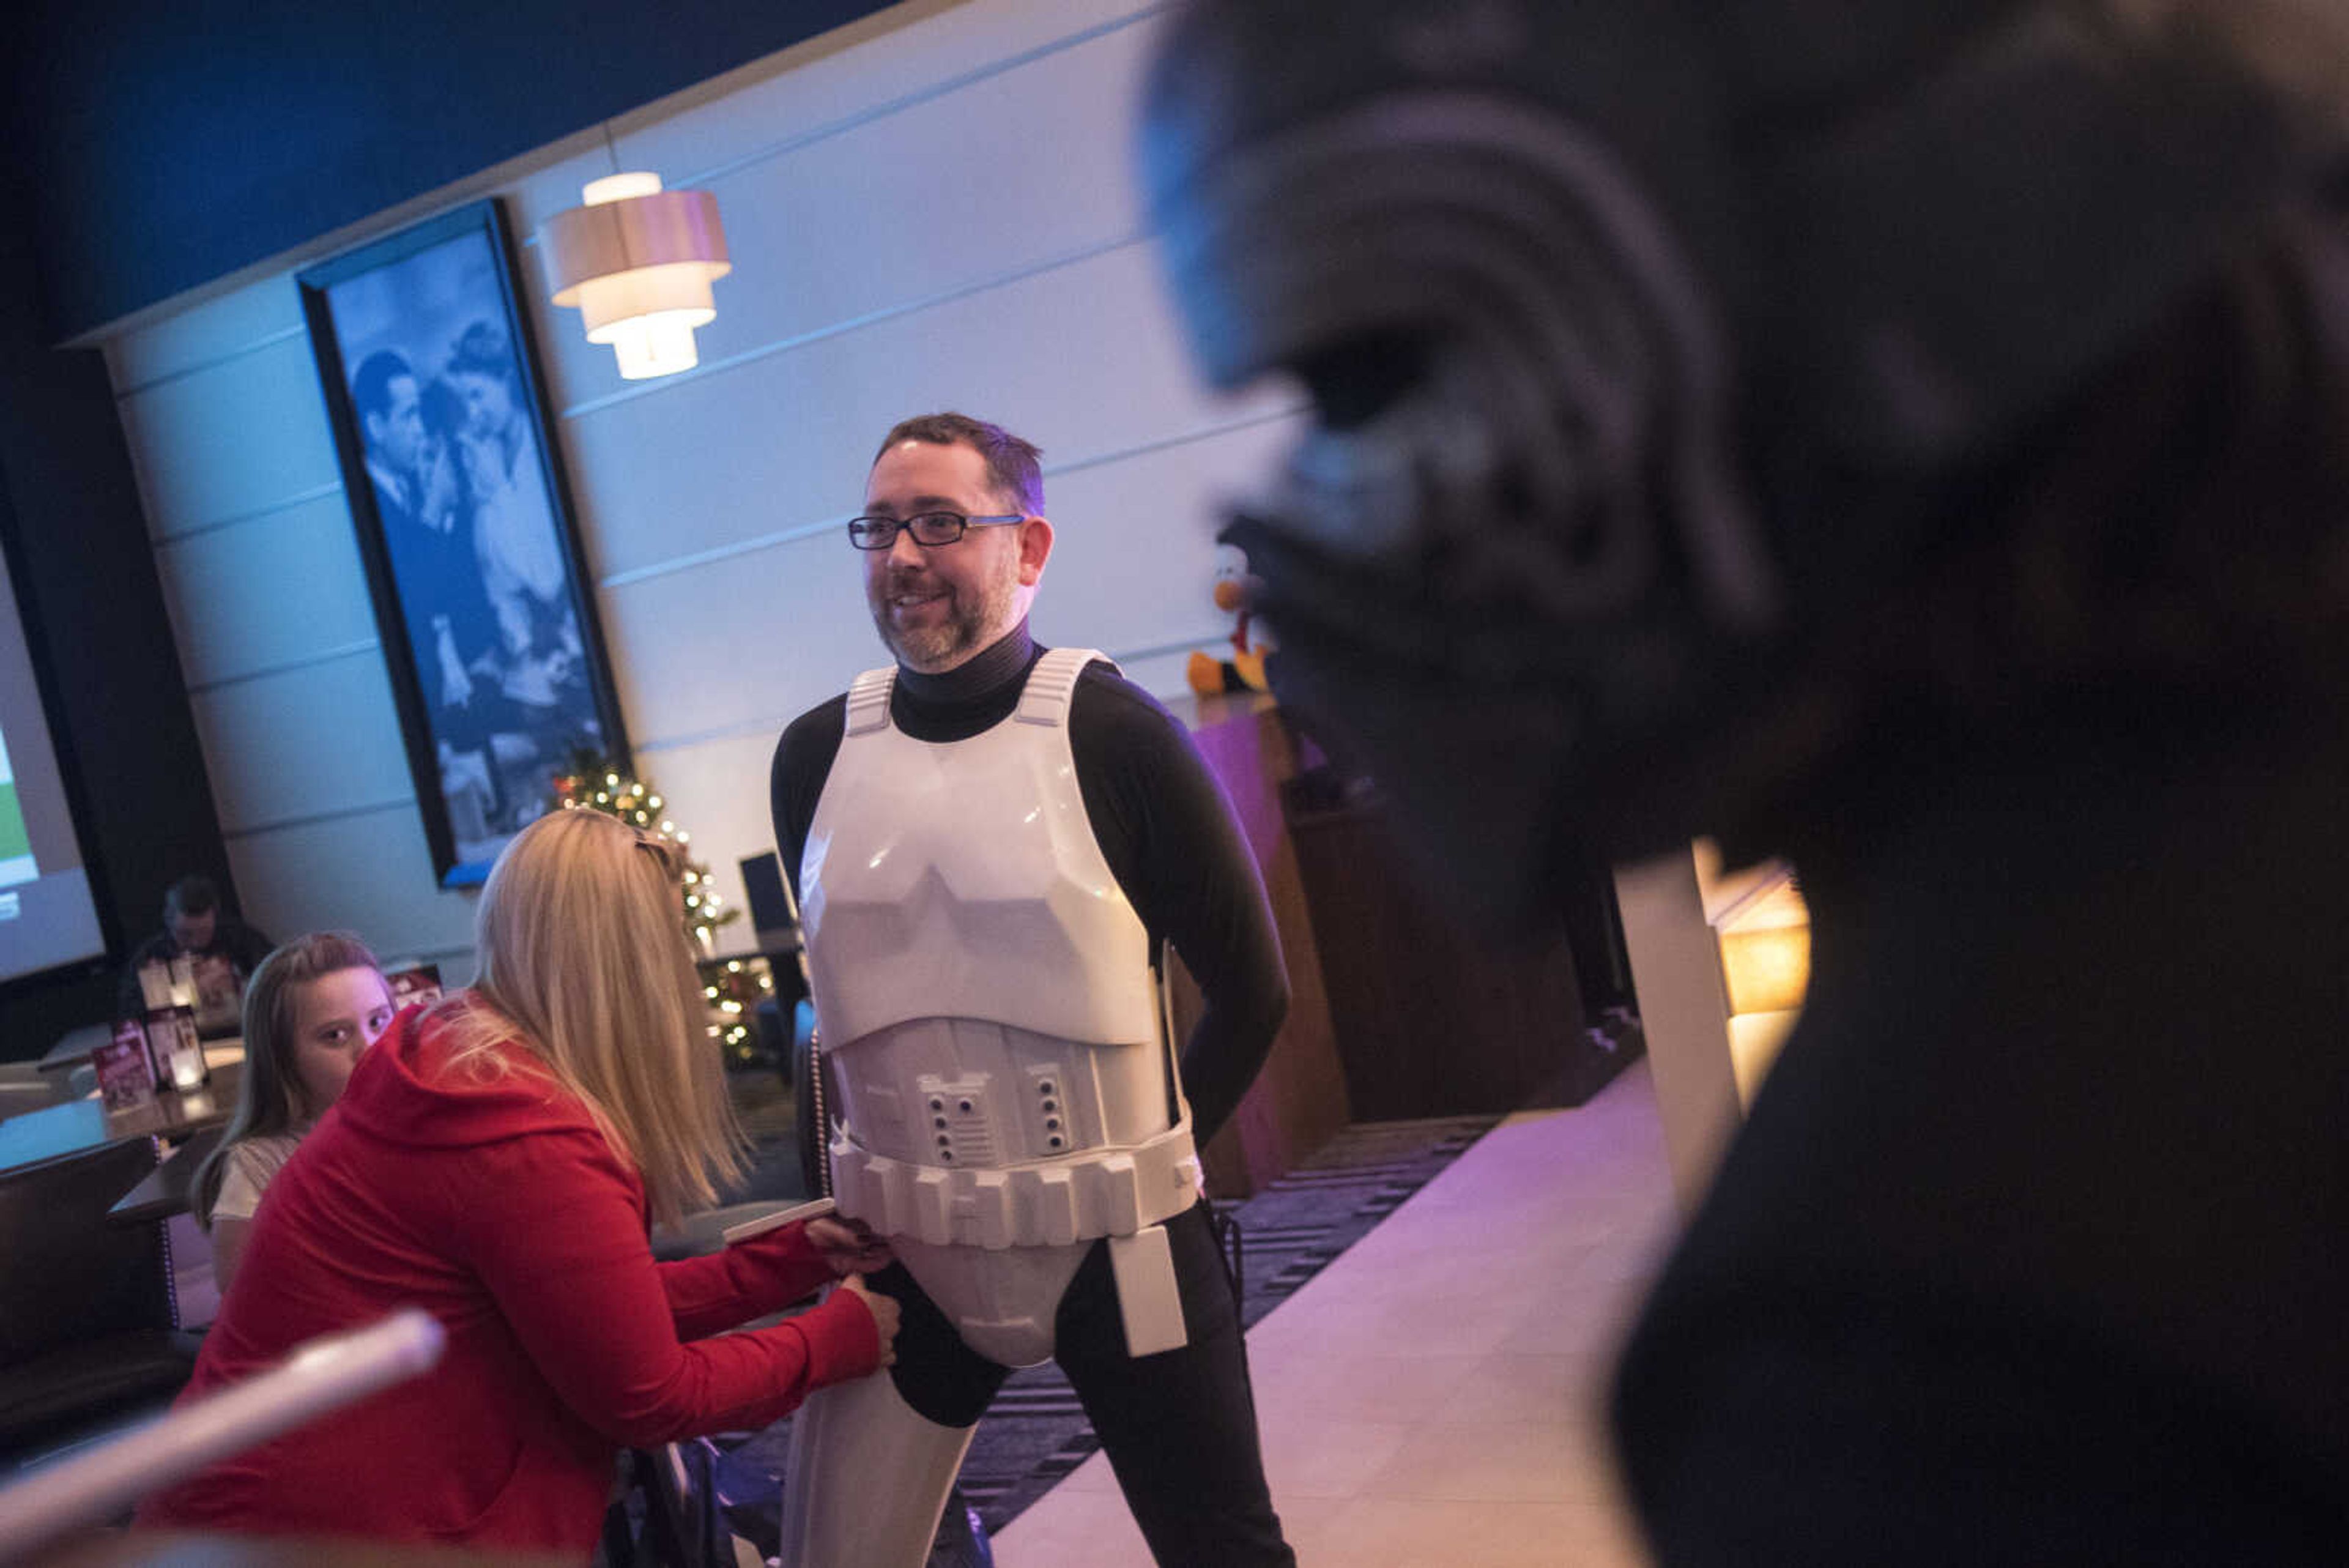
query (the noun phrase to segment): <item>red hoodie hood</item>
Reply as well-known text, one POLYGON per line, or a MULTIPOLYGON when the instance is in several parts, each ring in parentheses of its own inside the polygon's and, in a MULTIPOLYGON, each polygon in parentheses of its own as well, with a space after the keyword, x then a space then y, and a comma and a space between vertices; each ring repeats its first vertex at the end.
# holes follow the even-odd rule
POLYGON ((496 1048, 502 1073, 481 1059, 460 1065, 450 1063, 450 1021, 458 1011, 473 1004, 461 1000, 430 1008, 419 1003, 402 1011, 356 1065, 334 1112, 370 1137, 409 1147, 460 1147, 482 1145, 568 1122, 594 1133, 595 1120, 576 1094, 561 1085, 527 1048, 513 1041, 496 1048))

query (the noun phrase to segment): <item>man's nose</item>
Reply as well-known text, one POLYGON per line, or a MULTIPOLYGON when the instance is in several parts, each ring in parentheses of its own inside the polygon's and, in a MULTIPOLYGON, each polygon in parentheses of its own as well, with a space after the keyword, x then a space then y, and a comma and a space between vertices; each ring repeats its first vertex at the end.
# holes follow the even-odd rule
POLYGON ((925 562, 925 552, 915 539, 910 529, 900 526, 886 556, 891 565, 909 569, 920 569, 925 562))

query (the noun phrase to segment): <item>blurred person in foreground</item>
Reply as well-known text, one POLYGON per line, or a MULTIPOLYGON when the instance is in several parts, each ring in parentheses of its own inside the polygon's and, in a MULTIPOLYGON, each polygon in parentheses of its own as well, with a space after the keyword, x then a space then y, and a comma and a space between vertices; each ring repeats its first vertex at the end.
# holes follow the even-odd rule
POLYGON ((674 1221, 738 1169, 740 1147, 679 919, 681 861, 667 843, 583 810, 543 817, 509 844, 490 876, 478 911, 479 980, 435 1005, 403 1011, 354 1066, 341 1096, 275 1174, 183 1402, 263 1370, 310 1338, 370 1323, 403 1303, 425 1306, 448 1331, 447 1351, 429 1374, 203 1471, 141 1505, 141 1526, 456 1543, 586 1554, 597 1538, 618 1449, 762 1425, 792 1410, 814 1388, 865 1376, 889 1362, 896 1303, 864 1293, 854 1271, 885 1263, 886 1252, 834 1219, 791 1225, 709 1257, 657 1264, 647 1244, 650 1220, 674 1221), (773 1325, 727 1334, 841 1277, 846 1283, 813 1310, 773 1325))
POLYGON ((2336 1563, 2349 1558, 2349 1168, 2344 787, 2349 781, 2349 243, 2336 202, 2349 77, 2349 18, 2316 0, 1475 5, 1216 0, 1179 13, 1152 73, 1143 157, 1174 291, 1209 378, 1226 387, 1286 370, 1309 389, 1315 417, 1283 472, 1231 523, 1278 640, 1275 690, 1383 784, 1432 867, 1498 928, 1547 923, 1561 868, 1718 836, 1733 859, 1791 857, 1814 911, 1815 969, 1807 1010, 1647 1306, 1619 1371, 1613 1414, 1630 1491, 1665 1563, 2336 1563))

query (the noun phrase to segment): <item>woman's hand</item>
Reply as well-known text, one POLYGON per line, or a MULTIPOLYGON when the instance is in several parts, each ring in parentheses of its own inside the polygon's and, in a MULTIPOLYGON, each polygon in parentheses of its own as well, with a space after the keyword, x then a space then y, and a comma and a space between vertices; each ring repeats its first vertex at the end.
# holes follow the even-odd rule
POLYGON ((836 1217, 823 1217, 806 1221, 805 1233, 838 1278, 871 1272, 888 1266, 894 1260, 886 1241, 863 1222, 836 1217))
MULTIPOLYGON (((894 1344, 900 1323, 900 1305, 893 1297, 870 1291, 861 1275, 853 1273, 844 1277, 839 1289, 854 1296, 872 1314, 878 1334, 880 1354, 879 1365, 883 1369, 894 1365, 895 1358, 894 1344)), ((817 1220, 810 1224, 823 1224, 829 1221, 817 1220)))

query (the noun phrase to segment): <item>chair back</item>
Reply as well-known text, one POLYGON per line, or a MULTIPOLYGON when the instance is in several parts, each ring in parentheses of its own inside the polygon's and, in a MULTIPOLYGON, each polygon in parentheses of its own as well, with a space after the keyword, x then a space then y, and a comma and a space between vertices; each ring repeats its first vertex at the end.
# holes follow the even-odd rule
POLYGON ((0 1174, 0 1369, 13 1366, 67 1345, 125 1332, 172 1329, 175 1325, 168 1248, 160 1224, 111 1225, 107 1211, 158 1165, 158 1147, 152 1138, 138 1138, 62 1156, 0 1174))

